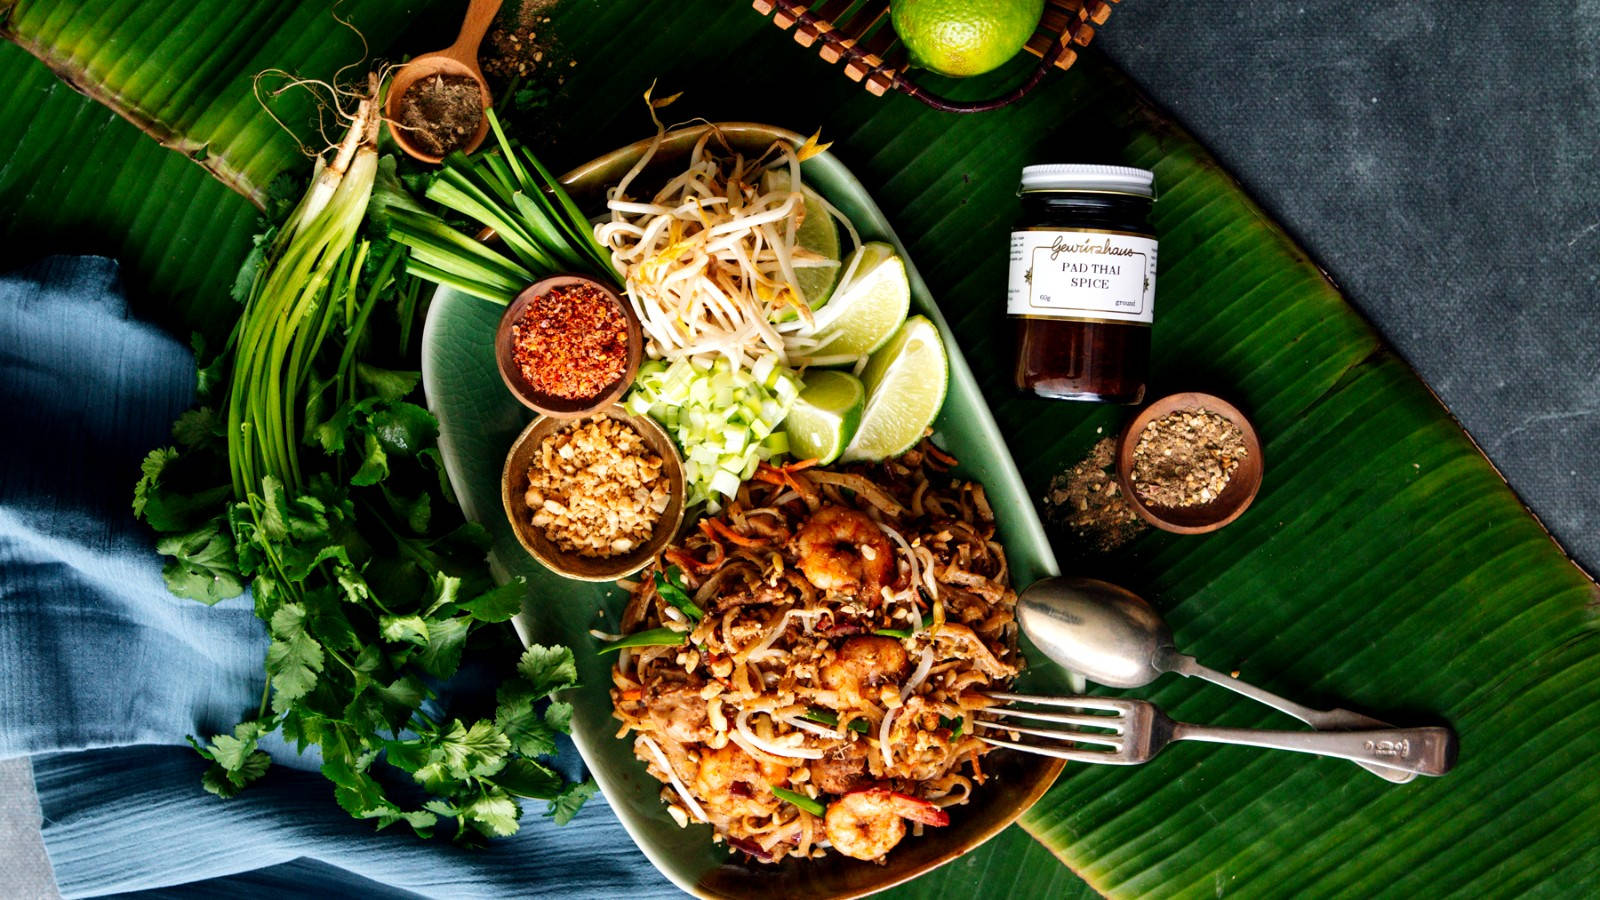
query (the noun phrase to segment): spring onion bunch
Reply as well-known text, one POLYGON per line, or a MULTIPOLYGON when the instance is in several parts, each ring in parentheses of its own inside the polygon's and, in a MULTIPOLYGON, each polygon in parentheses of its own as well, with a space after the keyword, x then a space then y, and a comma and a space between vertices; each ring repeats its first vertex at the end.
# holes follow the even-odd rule
POLYGON ((555 751, 555 735, 568 730, 572 707, 549 697, 576 682, 575 663, 567 648, 531 646, 486 709, 457 717, 438 687, 460 668, 470 638, 506 640, 501 624, 520 611, 525 588, 519 581, 496 587, 486 565, 487 533, 460 514, 442 468, 435 418, 421 405, 412 338, 420 282, 399 272, 404 246, 363 236, 362 223, 374 216, 414 215, 419 207, 403 195, 390 160, 379 161, 376 145, 376 78, 330 163, 317 162, 312 184, 285 221, 262 238, 235 285, 245 306, 223 353, 199 371, 201 407, 184 413, 173 426, 175 443, 149 453, 134 491, 133 511, 161 535, 156 549, 170 558, 163 574, 172 593, 213 604, 249 589, 254 610, 270 635, 260 707, 230 732, 191 742, 210 764, 201 783, 218 796, 234 796, 271 766, 261 741, 275 732, 302 751, 315 744, 334 799, 353 816, 385 826, 402 822, 424 837, 451 820, 458 840, 516 832, 524 796, 550 801, 548 814, 565 822, 595 789, 592 781, 573 785, 540 760, 555 751))
POLYGON ((508 141, 492 110, 486 111, 499 148, 469 158, 457 153, 446 159, 424 195, 457 217, 492 231, 505 247, 505 253, 461 230, 438 216, 418 210, 392 211, 390 236, 410 249, 406 272, 503 305, 536 280, 557 273, 586 273, 616 282, 608 256, 595 241, 586 218, 558 182, 531 152, 508 141))

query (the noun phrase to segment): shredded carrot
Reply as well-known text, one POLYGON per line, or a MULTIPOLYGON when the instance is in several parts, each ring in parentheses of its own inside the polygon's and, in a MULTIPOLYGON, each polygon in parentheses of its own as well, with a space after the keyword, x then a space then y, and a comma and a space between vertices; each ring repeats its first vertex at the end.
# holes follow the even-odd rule
POLYGON ((719 519, 708 518, 701 520, 701 527, 708 531, 708 536, 713 536, 712 533, 740 546, 747 547, 760 547, 765 543, 760 539, 741 534, 719 519))
POLYGON ((718 551, 712 559, 703 562, 697 559, 685 549, 673 548, 664 552, 663 557, 669 562, 689 572, 696 574, 713 570, 720 564, 724 555, 721 546, 713 541, 713 545, 718 551))
POLYGON ((943 451, 939 448, 930 440, 925 440, 922 445, 924 450, 935 459, 947 467, 953 467, 958 464, 958 460, 953 456, 943 451))
POLYGON ((624 701, 632 701, 642 699, 644 693, 642 688, 631 688, 619 692, 619 698, 624 701))

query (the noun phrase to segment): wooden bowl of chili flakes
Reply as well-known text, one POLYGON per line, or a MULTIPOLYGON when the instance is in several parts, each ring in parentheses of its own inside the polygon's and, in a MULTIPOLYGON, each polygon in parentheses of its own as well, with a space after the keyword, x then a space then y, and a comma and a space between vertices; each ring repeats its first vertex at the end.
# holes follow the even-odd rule
POLYGON ((629 304, 609 285, 585 275, 555 275, 534 283, 509 304, 496 331, 495 350, 499 372, 511 393, 526 406, 542 414, 560 418, 580 417, 613 404, 631 386, 643 354, 642 329, 629 304))
POLYGON ((528 425, 509 450, 502 474, 502 505, 519 543, 540 563, 560 575, 582 581, 610 581, 636 572, 654 559, 675 536, 683 521, 685 488, 682 460, 671 438, 661 426, 646 416, 633 416, 614 406, 580 417, 540 417, 528 425))

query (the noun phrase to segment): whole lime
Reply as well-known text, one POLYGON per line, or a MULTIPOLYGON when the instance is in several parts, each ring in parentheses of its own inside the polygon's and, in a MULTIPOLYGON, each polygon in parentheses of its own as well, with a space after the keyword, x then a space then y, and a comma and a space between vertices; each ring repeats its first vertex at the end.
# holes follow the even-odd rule
POLYGON ((891 0, 891 19, 893 27, 908 49, 913 63, 943 75, 954 77, 974 76, 998 68, 1021 50, 1036 28, 1042 15, 1044 0, 891 0))

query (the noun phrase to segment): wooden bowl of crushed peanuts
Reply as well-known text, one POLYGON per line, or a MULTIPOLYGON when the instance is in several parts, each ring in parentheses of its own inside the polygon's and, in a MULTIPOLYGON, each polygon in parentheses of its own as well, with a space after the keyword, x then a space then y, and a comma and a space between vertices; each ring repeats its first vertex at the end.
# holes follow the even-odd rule
POLYGON ((505 512, 521 545, 543 565, 564 577, 586 581, 606 581, 624 577, 644 567, 673 539, 683 520, 685 491, 682 461, 669 435, 651 418, 631 415, 615 406, 578 418, 539 417, 529 424, 509 449, 502 475, 502 498, 505 512))
POLYGON ((1264 462, 1258 433, 1245 415, 1236 407, 1213 394, 1186 392, 1166 396, 1150 404, 1123 430, 1117 449, 1117 474, 1124 494, 1136 514, 1155 527, 1174 533, 1199 534, 1216 530, 1238 518, 1253 501, 1264 479, 1264 462))

